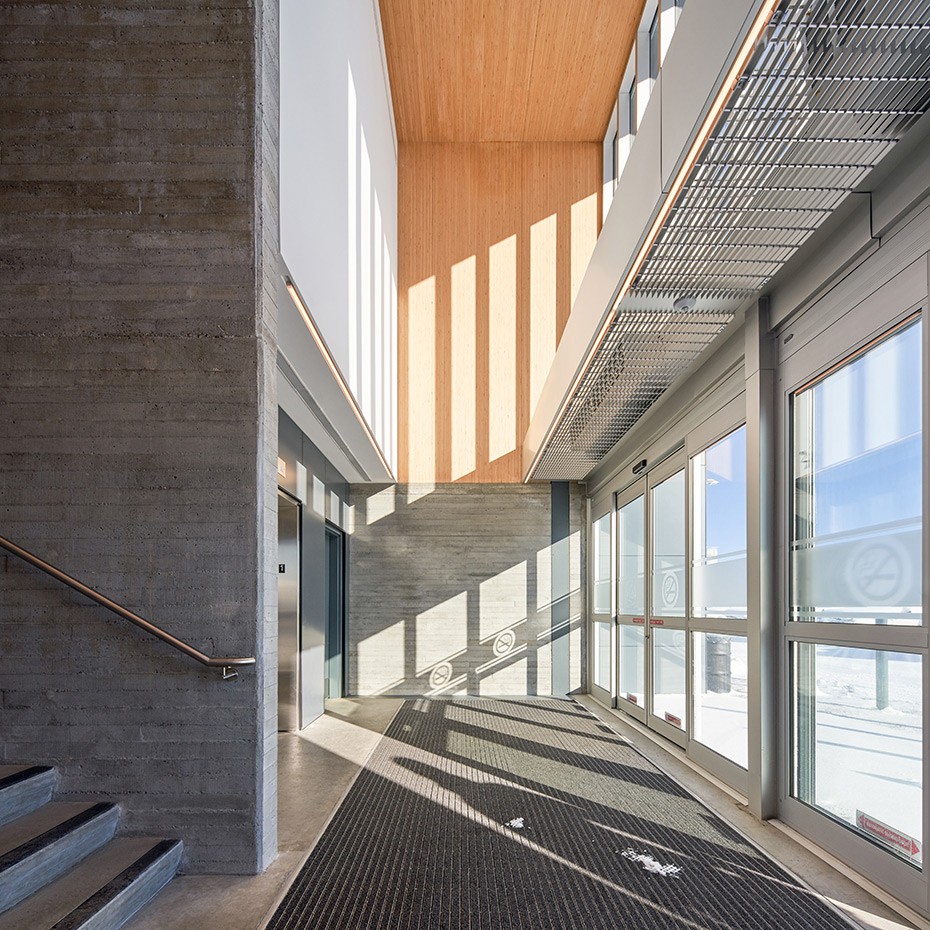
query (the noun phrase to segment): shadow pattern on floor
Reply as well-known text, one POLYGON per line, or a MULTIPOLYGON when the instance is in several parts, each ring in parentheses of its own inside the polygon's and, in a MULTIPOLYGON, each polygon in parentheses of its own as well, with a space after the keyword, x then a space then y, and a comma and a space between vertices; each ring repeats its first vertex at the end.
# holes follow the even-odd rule
POLYGON ((565 701, 419 699, 406 701, 362 771, 268 925, 269 930, 518 930, 560 930, 565 927, 703 930, 849 930, 850 924, 582 707, 565 701))

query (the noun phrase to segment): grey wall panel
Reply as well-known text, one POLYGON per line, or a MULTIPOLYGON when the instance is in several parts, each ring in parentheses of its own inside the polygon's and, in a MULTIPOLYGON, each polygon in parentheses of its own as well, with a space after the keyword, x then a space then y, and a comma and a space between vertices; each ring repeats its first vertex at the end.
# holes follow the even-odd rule
POLYGON ((355 517, 349 557, 349 692, 355 694, 549 694, 552 680, 552 598, 554 574, 567 595, 568 632, 562 641, 568 645, 567 690, 580 687, 583 650, 583 526, 585 507, 582 486, 570 485, 568 497, 568 535, 553 547, 550 485, 412 485, 352 485, 349 494, 355 517))
POLYGON ((266 155, 275 136, 276 3, 173 3, 170 17, 156 5, 69 4, 56 12, 10 6, 0 37, 0 59, 21 62, 5 79, 1 133, 6 191, 0 219, 6 259, 0 281, 0 385, 4 408, 0 433, 0 511, 4 534, 209 654, 255 655, 259 662, 230 683, 13 558, 0 559, 0 759, 57 765, 64 798, 108 797, 120 802, 124 830, 184 838, 184 870, 240 873, 261 870, 275 854, 273 585, 269 570, 274 547, 274 461, 276 409, 273 369, 277 349, 273 295, 262 285, 269 251, 276 252, 276 173, 266 155))

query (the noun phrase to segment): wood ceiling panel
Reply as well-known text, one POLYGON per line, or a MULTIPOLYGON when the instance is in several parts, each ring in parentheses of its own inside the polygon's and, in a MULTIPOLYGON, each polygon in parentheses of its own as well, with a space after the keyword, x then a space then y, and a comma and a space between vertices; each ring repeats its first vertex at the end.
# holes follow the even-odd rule
POLYGON ((600 141, 634 38, 645 0, 381 0, 381 15, 399 141, 480 142, 600 141))

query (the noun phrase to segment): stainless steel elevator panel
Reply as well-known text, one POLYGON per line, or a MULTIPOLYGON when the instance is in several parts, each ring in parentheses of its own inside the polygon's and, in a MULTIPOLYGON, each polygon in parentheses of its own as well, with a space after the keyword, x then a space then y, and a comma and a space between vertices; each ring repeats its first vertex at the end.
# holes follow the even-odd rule
POLYGON ((299 704, 298 697, 300 638, 300 505, 289 496, 279 491, 278 500, 278 730, 295 730, 299 728, 299 704))

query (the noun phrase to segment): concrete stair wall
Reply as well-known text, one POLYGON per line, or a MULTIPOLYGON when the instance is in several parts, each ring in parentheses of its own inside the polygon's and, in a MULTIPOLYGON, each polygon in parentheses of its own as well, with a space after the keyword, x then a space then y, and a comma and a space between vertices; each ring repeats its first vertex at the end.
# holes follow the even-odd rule
POLYGON ((5 766, 0 767, 0 930, 117 930, 176 874, 183 846, 179 840, 115 836, 120 810, 114 803, 54 802, 55 770, 42 766, 25 767, 5 766))

